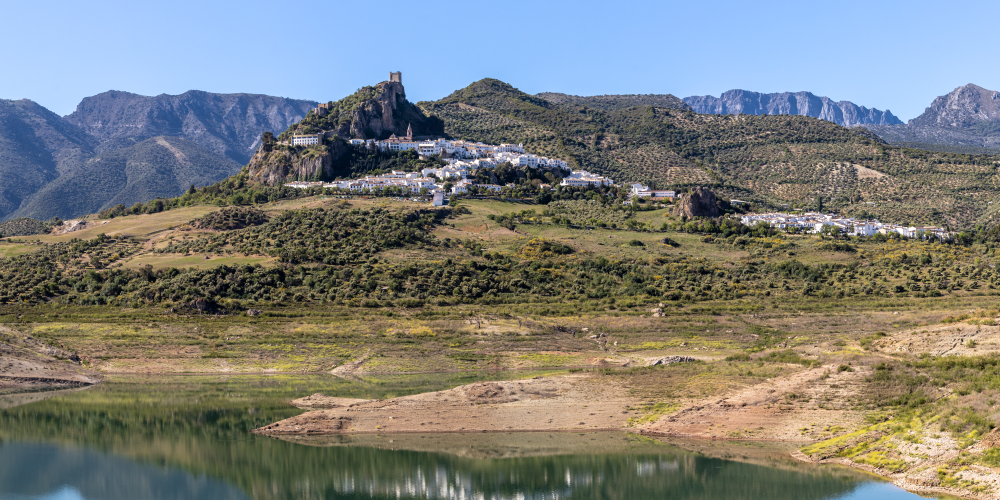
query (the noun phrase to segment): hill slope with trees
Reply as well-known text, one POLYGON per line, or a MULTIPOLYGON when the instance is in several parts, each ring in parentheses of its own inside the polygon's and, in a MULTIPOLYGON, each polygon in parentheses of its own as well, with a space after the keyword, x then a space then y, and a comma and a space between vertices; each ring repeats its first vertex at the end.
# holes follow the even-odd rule
POLYGON ((964 227, 991 222, 990 204, 1000 193, 995 167, 1000 156, 981 156, 912 150, 890 146, 865 129, 847 129, 832 122, 804 116, 707 115, 646 105, 607 111, 570 103, 558 104, 522 92, 503 82, 486 78, 437 101, 418 103, 427 112, 444 119, 446 132, 453 137, 488 142, 522 142, 529 152, 570 159, 575 166, 610 176, 617 182, 645 182, 655 187, 685 188, 709 184, 723 196, 754 202, 760 209, 776 209, 786 205, 811 209, 837 210, 853 215, 907 224, 935 224, 964 227))

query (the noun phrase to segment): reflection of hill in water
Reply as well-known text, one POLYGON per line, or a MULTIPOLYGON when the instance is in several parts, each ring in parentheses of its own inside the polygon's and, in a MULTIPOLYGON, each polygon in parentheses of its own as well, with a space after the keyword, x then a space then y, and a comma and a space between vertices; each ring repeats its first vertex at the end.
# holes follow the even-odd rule
MULTIPOLYGON (((785 461, 775 468, 755 450, 752 464, 711 458, 646 439, 615 433, 574 434, 570 433, 493 434, 421 436, 354 436, 347 442, 327 442, 309 446, 248 434, 250 428, 298 413, 283 402, 317 390, 348 397, 376 396, 396 388, 367 386, 366 391, 343 381, 304 378, 268 379, 235 377, 217 382, 157 384, 106 384, 92 389, 0 411, 0 467, 5 475, 9 464, 21 467, 13 476, 0 476, 0 498, 10 479, 37 470, 29 479, 46 478, 54 489, 61 479, 91 498, 198 498, 204 492, 217 492, 217 498, 231 498, 236 489, 255 499, 397 498, 506 498, 699 499, 826 499, 844 495, 870 479, 846 469, 794 465, 785 461), (125 496, 88 494, 83 489, 102 482, 114 483, 125 496), (19 457, 45 457, 29 463, 19 457), (133 491, 163 493, 133 495, 133 491), (62 470, 77 472, 60 476, 62 470)), ((441 382, 409 382, 433 391, 441 382)))
POLYGON ((85 449, 21 443, 5 443, 0 448, 0 499, 12 494, 27 497, 41 496, 61 490, 68 484, 86 499, 119 500, 151 499, 174 500, 234 500, 247 498, 242 491, 222 481, 195 476, 182 470, 160 467, 85 449))
POLYGON ((571 433, 567 432, 532 432, 528 433, 467 433, 374 435, 370 434, 307 436, 283 435, 274 438, 298 444, 319 447, 361 447, 385 450, 410 451, 449 454, 462 458, 481 459, 495 459, 577 454, 661 452, 664 448, 663 444, 649 439, 618 432, 571 433))

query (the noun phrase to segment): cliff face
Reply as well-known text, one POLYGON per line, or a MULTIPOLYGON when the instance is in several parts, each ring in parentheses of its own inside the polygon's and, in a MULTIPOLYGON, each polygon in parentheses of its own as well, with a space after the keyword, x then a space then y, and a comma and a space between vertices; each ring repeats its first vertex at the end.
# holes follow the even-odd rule
POLYGON ((302 119, 310 109, 316 106, 316 102, 253 94, 221 94, 199 91, 191 91, 178 95, 145 96, 117 91, 110 91, 83 99, 74 113, 65 117, 66 121, 81 128, 100 142, 99 152, 123 148, 153 137, 164 135, 183 138, 244 165, 254 153, 264 132, 278 133, 302 119))
POLYGON ((1000 148, 1000 92, 989 90, 969 83, 954 90, 948 94, 936 98, 923 114, 909 121, 906 125, 868 127, 888 142, 922 143, 991 148, 1000 148))
POLYGON ((708 96, 693 96, 682 99, 696 112, 704 114, 749 114, 753 115, 772 114, 784 114, 809 116, 833 122, 846 127, 870 124, 879 125, 892 125, 903 123, 890 112, 859 106, 849 101, 836 102, 826 97, 820 97, 808 92, 766 94, 741 90, 729 90, 720 97, 708 96))
POLYGON ((348 136, 369 139, 382 139, 394 134, 401 136, 405 135, 408 126, 412 124, 414 135, 431 135, 444 133, 427 123, 428 118, 418 109, 406 100, 404 86, 397 82, 382 82, 376 88, 379 94, 376 98, 365 101, 351 112, 350 121, 342 123, 336 132, 342 137, 348 136))
POLYGON ((313 156, 303 154, 295 148, 277 147, 269 152, 260 147, 248 164, 247 171, 251 181, 270 186, 275 186, 291 180, 304 180, 327 179, 335 176, 334 168, 335 160, 339 159, 347 151, 347 147, 342 141, 329 141, 322 149, 320 153, 313 156))

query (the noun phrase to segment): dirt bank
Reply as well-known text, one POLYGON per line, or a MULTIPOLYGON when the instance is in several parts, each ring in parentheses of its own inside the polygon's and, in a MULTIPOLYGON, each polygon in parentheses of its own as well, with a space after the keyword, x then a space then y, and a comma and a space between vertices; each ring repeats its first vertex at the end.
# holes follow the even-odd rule
POLYGON ((569 375, 565 376, 515 381, 483 382, 458 387, 453 389, 383 400, 365 400, 358 402, 315 395, 297 402, 304 408, 322 408, 257 429, 252 432, 270 435, 303 435, 387 433, 497 432, 609 430, 625 428, 628 418, 638 413, 628 408, 638 403, 621 386, 606 383, 588 375, 569 375))
POLYGON ((685 406, 639 428, 641 433, 650 435, 706 439, 736 439, 799 442, 810 442, 835 436, 860 427, 863 423, 863 413, 850 408, 850 402, 863 388, 863 380, 871 369, 859 367, 850 371, 838 371, 838 365, 827 365, 810 369, 741 389, 723 397, 707 398, 685 406))
POLYGON ((78 387, 96 384, 101 381, 97 373, 83 367, 76 356, 72 353, 44 343, 32 337, 8 328, 0 326, 0 394, 78 387))

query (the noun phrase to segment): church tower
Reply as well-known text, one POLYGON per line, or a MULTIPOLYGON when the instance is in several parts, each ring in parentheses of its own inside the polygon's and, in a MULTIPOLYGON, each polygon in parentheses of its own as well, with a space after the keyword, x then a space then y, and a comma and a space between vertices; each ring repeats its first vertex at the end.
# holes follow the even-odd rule
POLYGON ((412 140, 412 136, 413 134, 412 130, 412 126, 409 124, 408 123, 408 128, 406 134, 407 140, 412 140))

